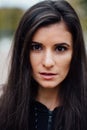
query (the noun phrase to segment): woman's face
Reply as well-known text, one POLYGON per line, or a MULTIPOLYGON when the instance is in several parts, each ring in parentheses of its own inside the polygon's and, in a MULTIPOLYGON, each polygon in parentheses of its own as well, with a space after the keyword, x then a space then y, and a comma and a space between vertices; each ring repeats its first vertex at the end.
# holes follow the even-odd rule
POLYGON ((59 22, 61 23, 52 24, 46 27, 42 27, 37 30, 32 39, 32 42, 30 54, 30 61, 32 69, 32 75, 34 79, 38 82, 39 86, 39 87, 50 88, 54 88, 60 85, 61 83, 66 77, 69 71, 71 61, 72 57, 73 50, 72 45, 72 36, 70 32, 68 30, 66 26, 63 22, 59 22))

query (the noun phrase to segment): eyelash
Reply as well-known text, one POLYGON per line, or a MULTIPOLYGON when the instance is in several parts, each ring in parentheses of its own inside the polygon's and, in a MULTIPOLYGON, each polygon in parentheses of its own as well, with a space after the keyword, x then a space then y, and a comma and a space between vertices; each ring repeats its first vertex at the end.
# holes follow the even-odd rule
POLYGON ((56 51, 61 52, 63 52, 67 50, 68 48, 67 47, 62 45, 58 45, 57 47, 56 45, 56 51))
MULTIPOLYGON (((66 46, 62 45, 58 45, 55 47, 55 51, 58 52, 65 52, 68 48, 66 46)), ((38 44, 32 44, 31 46, 31 50, 36 51, 41 51, 43 49, 42 45, 38 44)))
POLYGON ((40 51, 42 48, 42 46, 38 44, 32 44, 31 47, 32 50, 35 51, 40 51))

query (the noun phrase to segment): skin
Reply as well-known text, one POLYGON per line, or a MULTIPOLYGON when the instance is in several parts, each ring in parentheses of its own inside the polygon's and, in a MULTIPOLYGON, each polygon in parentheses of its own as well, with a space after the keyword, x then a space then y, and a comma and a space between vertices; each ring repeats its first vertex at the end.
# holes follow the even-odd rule
POLYGON ((32 70, 32 75, 34 79, 38 82, 39 87, 38 91, 37 100, 38 100, 44 104, 51 110, 55 108, 58 104, 57 105, 58 95, 58 91, 61 86, 61 82, 65 79, 69 71, 71 61, 72 57, 73 50, 72 45, 72 35, 68 30, 64 22, 59 22, 61 23, 52 24, 48 26, 39 28, 35 33, 32 39, 32 42, 30 54, 30 59, 32 70), (51 103, 47 103, 49 102, 49 99, 51 103))

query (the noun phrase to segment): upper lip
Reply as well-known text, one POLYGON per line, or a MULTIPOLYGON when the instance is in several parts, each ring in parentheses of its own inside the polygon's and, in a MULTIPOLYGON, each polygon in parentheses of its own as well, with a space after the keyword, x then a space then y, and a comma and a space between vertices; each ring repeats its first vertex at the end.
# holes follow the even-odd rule
POLYGON ((57 73, 47 72, 40 72, 40 74, 45 75, 57 75, 57 73))

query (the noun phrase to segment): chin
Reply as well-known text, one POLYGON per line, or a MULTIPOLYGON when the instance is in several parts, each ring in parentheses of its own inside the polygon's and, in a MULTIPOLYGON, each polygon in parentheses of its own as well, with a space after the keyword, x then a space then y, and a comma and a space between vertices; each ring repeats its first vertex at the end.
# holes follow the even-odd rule
POLYGON ((58 84, 54 84, 50 83, 51 84, 47 83, 48 84, 43 83, 45 84, 40 84, 40 87, 45 88, 52 88, 50 89, 55 88, 59 85, 58 84))

